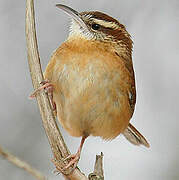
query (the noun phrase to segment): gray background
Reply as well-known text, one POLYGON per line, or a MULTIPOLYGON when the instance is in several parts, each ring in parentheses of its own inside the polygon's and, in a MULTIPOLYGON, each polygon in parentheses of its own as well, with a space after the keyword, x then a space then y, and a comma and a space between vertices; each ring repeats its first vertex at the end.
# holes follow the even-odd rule
MULTIPOLYGON (((137 101, 135 113, 131 121, 147 138, 151 144, 151 148, 147 149, 143 147, 136 147, 130 144, 121 136, 110 142, 105 142, 98 138, 91 137, 86 141, 79 164, 80 169, 87 174, 92 171, 96 153, 104 152, 104 157, 105 179, 110 180, 115 180, 119 179, 128 180, 179 180, 179 160, 178 156, 179 152, 178 130, 179 84, 178 76, 179 64, 179 0, 152 0, 148 1, 138 0, 90 0, 65 0, 61 1, 53 0, 36 0, 35 2, 37 29, 39 47, 43 68, 45 68, 51 54, 66 38, 68 34, 69 20, 66 14, 55 8, 55 3, 62 3, 70 6, 79 11, 90 10, 97 10, 105 12, 118 19, 121 23, 125 24, 134 42, 133 61, 136 74, 137 92, 137 101)), ((25 20, 25 0, 1 0, 0 3, 0 109, 0 145, 38 169, 48 176, 50 180, 63 178, 53 174, 54 167, 50 161, 52 157, 51 151, 42 125, 39 113, 35 100, 28 100, 28 95, 33 91, 27 63, 25 37, 24 18, 25 20)), ((15 167, 0 157, 0 179, 5 180, 29 180, 34 178, 28 174, 15 167)), ((62 132, 71 152, 76 152, 80 140, 69 136, 63 129, 62 132)))

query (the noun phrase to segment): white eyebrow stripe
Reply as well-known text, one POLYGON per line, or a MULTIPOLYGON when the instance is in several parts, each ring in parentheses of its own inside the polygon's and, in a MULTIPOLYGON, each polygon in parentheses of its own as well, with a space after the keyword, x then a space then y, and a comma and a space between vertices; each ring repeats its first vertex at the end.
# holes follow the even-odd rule
POLYGON ((89 18, 91 18, 93 16, 89 14, 85 15, 84 16, 84 17, 89 18))
POLYGON ((118 29, 120 27, 114 22, 109 22, 104 20, 100 20, 95 18, 92 18, 95 23, 105 27, 108 28, 118 29))

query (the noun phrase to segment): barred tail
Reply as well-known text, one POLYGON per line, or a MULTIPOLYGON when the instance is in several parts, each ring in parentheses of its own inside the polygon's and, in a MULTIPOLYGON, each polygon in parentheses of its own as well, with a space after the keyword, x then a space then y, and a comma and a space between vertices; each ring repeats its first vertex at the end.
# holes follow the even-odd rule
POLYGON ((143 145, 149 148, 150 146, 146 139, 142 136, 132 124, 129 124, 127 128, 123 133, 123 134, 128 141, 135 145, 143 145))

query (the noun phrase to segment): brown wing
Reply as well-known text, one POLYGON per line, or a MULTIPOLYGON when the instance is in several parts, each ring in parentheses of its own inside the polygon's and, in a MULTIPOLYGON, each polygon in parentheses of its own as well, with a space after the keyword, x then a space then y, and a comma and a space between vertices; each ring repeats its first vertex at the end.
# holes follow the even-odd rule
POLYGON ((132 85, 131 86, 131 87, 128 93, 130 106, 131 107, 132 115, 131 115, 132 117, 135 108, 136 98, 136 93, 135 84, 135 80, 134 79, 134 84, 132 85))
POLYGON ((115 54, 121 58, 124 63, 124 64, 130 75, 130 80, 128 85, 129 89, 128 87, 128 92, 126 93, 128 93, 130 108, 131 106, 131 117, 132 117, 135 107, 136 99, 136 95, 135 80, 135 76, 133 68, 132 58, 130 57, 131 58, 127 58, 121 57, 116 51, 115 54))
POLYGON ((135 76, 133 68, 132 59, 127 61, 123 60, 125 61, 125 65, 128 70, 130 74, 131 81, 129 85, 129 89, 128 93, 129 101, 132 113, 131 116, 132 117, 135 107, 136 99, 136 95, 135 80, 135 76))

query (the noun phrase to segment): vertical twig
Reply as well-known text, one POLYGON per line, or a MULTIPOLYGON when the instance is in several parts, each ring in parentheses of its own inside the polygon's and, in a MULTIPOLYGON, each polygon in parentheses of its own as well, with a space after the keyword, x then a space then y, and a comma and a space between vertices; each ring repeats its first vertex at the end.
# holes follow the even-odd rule
MULTIPOLYGON (((63 168, 67 163, 67 161, 62 161, 63 158, 69 155, 69 152, 61 134, 56 123, 55 118, 52 111, 47 94, 44 93, 46 92, 41 91, 37 96, 37 101, 39 106, 40 112, 41 115, 44 128, 53 153, 54 159, 55 164, 58 169, 63 168)), ((37 89, 42 81, 43 81, 43 76, 41 68, 40 60, 39 55, 37 43, 35 26, 34 9, 34 4, 33 0, 26 0, 26 38, 27 44, 28 60, 30 72, 34 89, 37 89)), ((83 175, 77 167, 76 169, 72 171, 71 167, 67 171, 63 172, 68 179, 75 180, 87 180, 87 178, 84 174, 83 175)))
POLYGON ((103 165, 103 154, 101 151, 101 155, 96 155, 96 159, 95 163, 94 172, 90 174, 89 174, 88 178, 90 179, 88 180, 104 180, 103 165))

